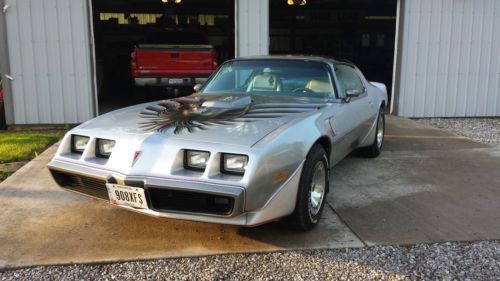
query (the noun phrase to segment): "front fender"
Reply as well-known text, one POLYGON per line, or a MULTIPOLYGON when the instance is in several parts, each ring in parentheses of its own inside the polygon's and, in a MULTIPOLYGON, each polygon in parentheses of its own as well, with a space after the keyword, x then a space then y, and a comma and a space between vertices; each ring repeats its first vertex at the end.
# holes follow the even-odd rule
POLYGON ((245 210, 250 211, 257 210, 263 207, 268 201, 301 166, 311 148, 319 138, 323 136, 327 128, 324 129, 325 123, 320 121, 321 112, 316 112, 306 117, 295 120, 284 125, 262 139, 252 147, 253 154, 258 156, 258 160, 253 171, 254 176, 250 177, 246 190, 246 205, 245 210))

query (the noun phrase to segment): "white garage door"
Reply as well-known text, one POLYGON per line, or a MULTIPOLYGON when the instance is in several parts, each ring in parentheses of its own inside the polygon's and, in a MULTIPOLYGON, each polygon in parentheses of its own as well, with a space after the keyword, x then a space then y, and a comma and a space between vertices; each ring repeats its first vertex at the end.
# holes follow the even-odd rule
POLYGON ((8 7, 5 14, 6 18, 8 44, 10 64, 10 74, 13 78, 12 85, 12 97, 14 117, 14 124, 56 124, 84 122, 94 116, 94 108, 91 63, 91 51, 87 0, 4 0, 8 7))
POLYGON ((500 0, 405 0, 402 15, 402 45, 399 50, 402 54, 401 63, 400 80, 400 85, 396 93, 400 95, 396 114, 409 117, 453 117, 476 116, 500 116, 500 0))

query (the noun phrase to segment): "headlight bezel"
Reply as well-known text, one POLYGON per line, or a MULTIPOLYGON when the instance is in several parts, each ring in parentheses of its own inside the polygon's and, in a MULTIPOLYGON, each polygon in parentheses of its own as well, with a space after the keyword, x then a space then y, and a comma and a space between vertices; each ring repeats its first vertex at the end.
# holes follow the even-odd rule
POLYGON ((222 153, 221 158, 221 172, 225 174, 236 175, 243 176, 245 173, 248 166, 249 160, 249 156, 244 154, 224 153, 222 153), (234 168, 228 168, 227 166, 227 162, 228 158, 226 157, 240 157, 245 158, 245 164, 243 168, 236 169, 234 168))
POLYGON ((113 151, 117 141, 108 139, 103 139, 97 138, 95 142, 95 153, 96 157, 100 158, 109 159, 113 151), (103 150, 101 147, 102 142, 112 142, 113 144, 110 151, 108 152, 101 151, 103 150))
POLYGON ((211 154, 209 151, 197 150, 188 149, 184 149, 183 165, 185 169, 190 170, 204 172, 206 169, 208 165, 208 161, 210 160, 211 154), (191 162, 190 153, 199 153, 198 155, 202 154, 206 154, 206 160, 204 164, 205 165, 193 165, 191 162))
POLYGON ((84 154, 83 153, 89 144, 90 140, 90 137, 88 136, 73 134, 72 133, 71 138, 70 149, 72 153, 80 154, 84 154), (83 148, 81 149, 77 149, 76 144, 77 138, 87 139, 86 140, 86 141, 83 148))

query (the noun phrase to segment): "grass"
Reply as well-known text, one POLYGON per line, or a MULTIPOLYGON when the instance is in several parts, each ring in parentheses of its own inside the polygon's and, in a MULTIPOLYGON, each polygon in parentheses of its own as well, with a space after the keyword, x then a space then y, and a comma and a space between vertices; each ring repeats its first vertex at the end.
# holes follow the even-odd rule
POLYGON ((2 182, 4 180, 10 175, 9 172, 5 171, 0 169, 0 182, 2 182))
MULTIPOLYGON (((50 133, 46 132, 42 133, 34 132, 5 132, 0 134, 0 163, 6 163, 22 161, 28 161, 37 156, 49 146, 58 141, 62 135, 62 133, 50 133)), ((4 171, 0 171, 0 179, 7 173, 4 171)))
POLYGON ((0 170, 0 182, 4 181, 4 180, 10 176, 10 173, 6 171, 2 170, 0 170))

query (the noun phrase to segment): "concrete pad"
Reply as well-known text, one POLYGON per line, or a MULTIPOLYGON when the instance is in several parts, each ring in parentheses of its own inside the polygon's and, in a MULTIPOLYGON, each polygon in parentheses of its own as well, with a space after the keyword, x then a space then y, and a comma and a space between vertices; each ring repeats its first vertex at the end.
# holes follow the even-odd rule
POLYGON ((377 159, 365 159, 352 156, 343 161, 333 170, 332 191, 328 196, 335 210, 352 230, 368 245, 379 244, 410 244, 424 242, 463 241, 500 239, 500 147, 490 147, 437 130, 426 128, 406 119, 388 118, 387 132, 394 136, 386 142, 386 151, 377 159))
POLYGON ((50 176, 46 166, 56 149, 55 145, 0 184, 0 205, 3 209, 0 213, 0 268, 5 268, 51 264, 88 263, 156 258, 244 252, 261 252, 287 249, 360 247, 364 245, 339 219, 328 206, 325 210, 324 217, 318 227, 309 233, 299 233, 288 230, 278 223, 273 223, 255 228, 247 228, 174 220, 159 219, 138 214, 114 207, 102 201, 88 198, 65 191, 56 186, 50 176))
POLYGON ((451 150, 477 148, 488 148, 489 146, 484 144, 478 143, 466 137, 454 135, 442 130, 425 126, 417 123, 409 119, 387 116, 386 118, 387 124, 386 128, 385 151, 411 151, 434 150, 451 150))

